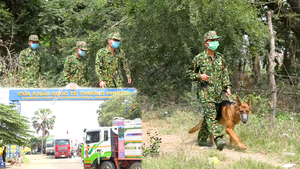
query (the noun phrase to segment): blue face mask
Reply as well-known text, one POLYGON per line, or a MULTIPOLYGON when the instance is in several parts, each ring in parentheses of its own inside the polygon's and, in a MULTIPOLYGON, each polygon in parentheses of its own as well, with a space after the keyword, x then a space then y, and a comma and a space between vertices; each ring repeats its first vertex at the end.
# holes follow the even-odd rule
POLYGON ((37 43, 31 43, 31 46, 30 47, 35 50, 35 48, 36 50, 39 44, 37 43))
POLYGON ((118 48, 120 44, 121 43, 117 41, 113 41, 112 45, 110 45, 114 48, 118 48))
POLYGON ((78 53, 80 56, 84 56, 86 53, 86 52, 79 49, 78 53))

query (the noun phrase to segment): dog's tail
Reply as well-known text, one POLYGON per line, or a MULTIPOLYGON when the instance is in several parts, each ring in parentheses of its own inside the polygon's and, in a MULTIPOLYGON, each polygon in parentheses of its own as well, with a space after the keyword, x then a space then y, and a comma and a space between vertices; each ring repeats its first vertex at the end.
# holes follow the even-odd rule
POLYGON ((189 134, 191 134, 199 130, 200 130, 202 122, 202 120, 200 120, 198 124, 196 126, 189 130, 189 134))

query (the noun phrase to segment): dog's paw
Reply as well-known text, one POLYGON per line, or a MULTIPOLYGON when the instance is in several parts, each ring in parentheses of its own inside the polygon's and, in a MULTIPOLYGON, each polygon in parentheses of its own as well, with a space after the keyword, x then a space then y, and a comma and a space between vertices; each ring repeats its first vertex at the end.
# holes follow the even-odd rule
POLYGON ((246 149, 246 146, 243 144, 239 144, 239 147, 242 149, 246 149))

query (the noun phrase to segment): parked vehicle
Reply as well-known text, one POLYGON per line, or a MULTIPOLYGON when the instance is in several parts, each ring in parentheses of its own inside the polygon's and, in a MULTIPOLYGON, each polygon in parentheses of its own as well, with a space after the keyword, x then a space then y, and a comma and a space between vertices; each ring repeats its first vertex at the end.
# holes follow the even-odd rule
POLYGON ((62 157, 71 157, 71 146, 70 139, 68 138, 61 138, 59 139, 55 139, 55 150, 54 148, 55 154, 55 158, 62 157))
POLYGON ((31 150, 29 147, 25 147, 23 150, 24 153, 26 154, 30 154, 31 150))
POLYGON ((84 169, 96 168, 107 169, 119 169, 124 168, 137 169, 141 169, 142 148, 142 122, 140 118, 137 118, 133 120, 126 120, 123 118, 115 117, 113 121, 112 127, 100 127, 96 129, 85 129, 84 132, 85 137, 81 152, 84 164, 84 169))
POLYGON ((55 140, 52 136, 50 139, 49 137, 46 141, 46 152, 47 156, 50 155, 54 155, 54 142, 55 140))

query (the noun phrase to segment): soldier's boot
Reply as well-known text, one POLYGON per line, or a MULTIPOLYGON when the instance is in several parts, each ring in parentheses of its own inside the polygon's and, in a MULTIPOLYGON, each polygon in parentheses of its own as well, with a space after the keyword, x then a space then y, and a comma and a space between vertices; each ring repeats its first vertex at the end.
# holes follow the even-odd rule
POLYGON ((208 142, 206 141, 208 140, 199 140, 198 143, 199 146, 210 147, 214 146, 213 145, 212 143, 208 142))
POLYGON ((206 130, 200 130, 198 134, 198 142, 197 142, 199 146, 211 147, 213 146, 212 143, 208 142, 207 140, 208 136, 210 133, 206 130))
POLYGON ((201 128, 198 134, 198 142, 197 142, 199 146, 201 146, 212 147, 213 145, 211 143, 207 142, 207 139, 209 135, 210 134, 208 130, 204 127, 205 128, 201 128))
POLYGON ((218 150, 222 151, 226 144, 226 141, 223 140, 219 138, 220 139, 216 139, 215 142, 218 150))

